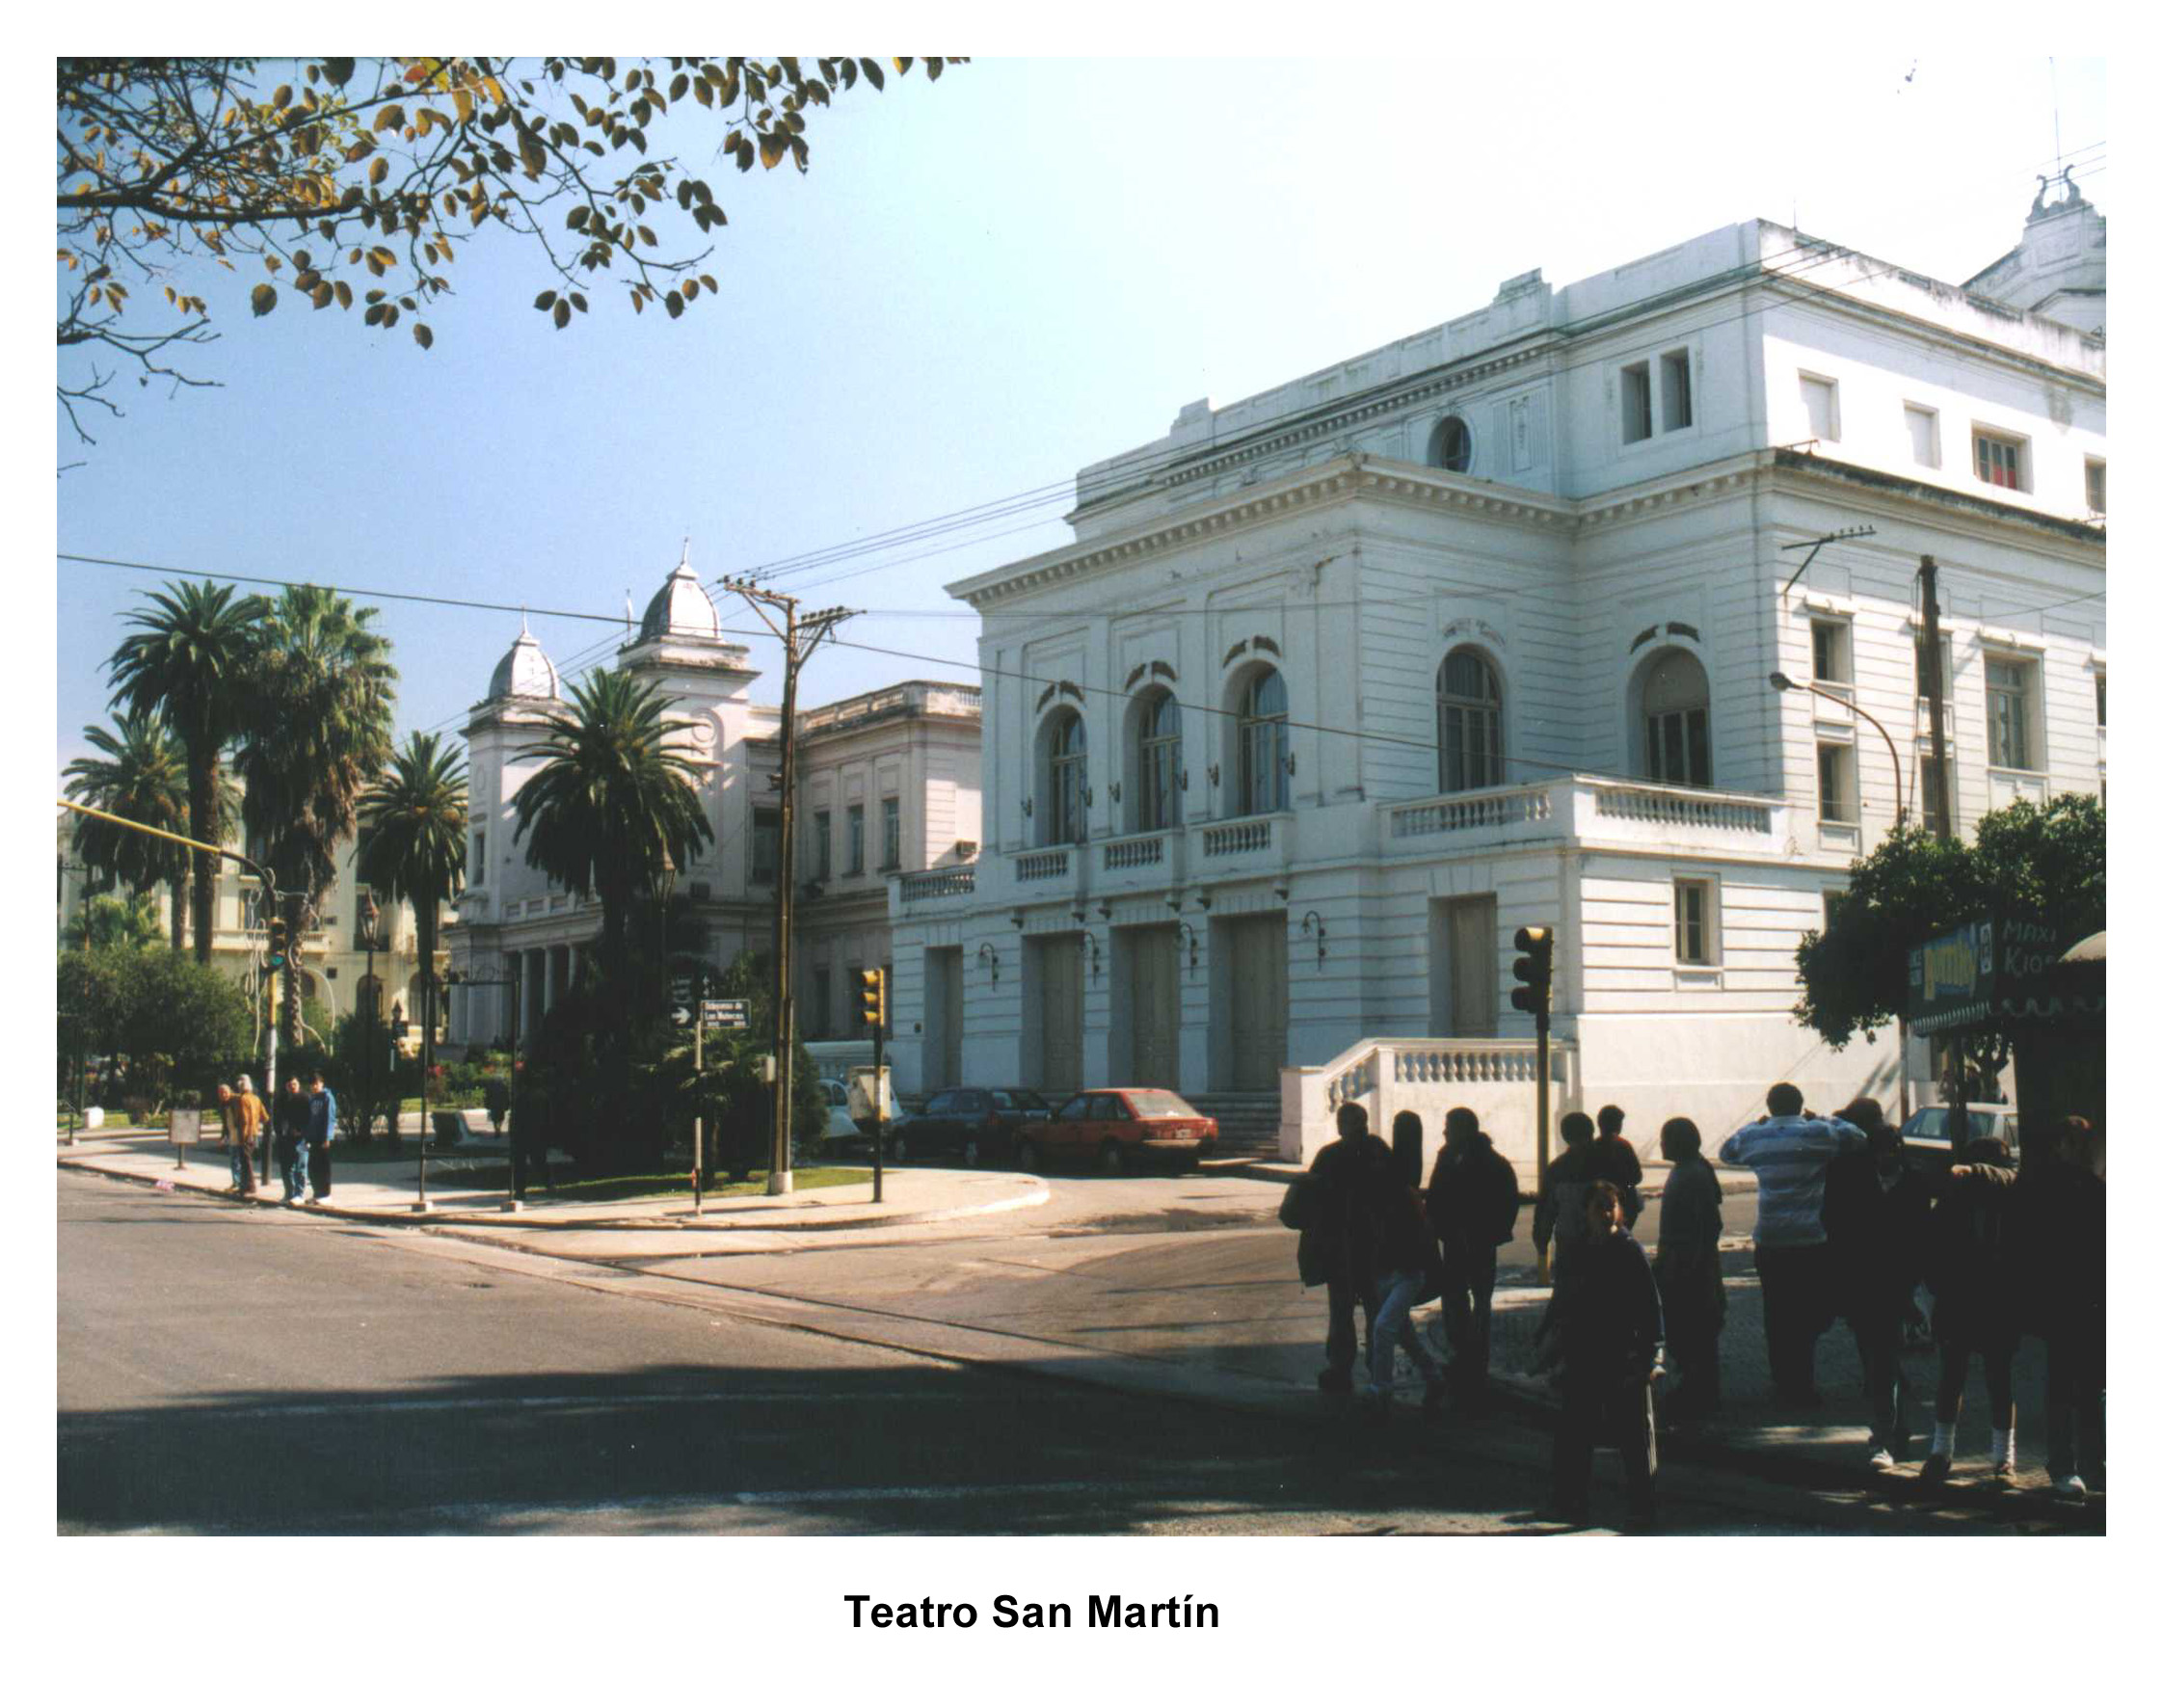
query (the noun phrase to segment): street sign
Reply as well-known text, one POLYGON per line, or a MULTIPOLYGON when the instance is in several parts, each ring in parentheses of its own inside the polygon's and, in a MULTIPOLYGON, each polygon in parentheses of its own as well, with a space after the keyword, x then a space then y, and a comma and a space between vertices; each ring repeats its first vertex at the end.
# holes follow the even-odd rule
POLYGON ((691 974, 679 974, 672 977, 670 983, 670 996, 677 1004, 687 1004, 694 1000, 694 980, 691 974))
POLYGON ((680 1027, 691 1026, 692 1014, 688 1007, 679 1005, 671 1010, 671 1019, 673 1024, 680 1027))
POLYGON ((704 1027, 724 1029, 745 1029, 748 1026, 748 999, 719 999, 704 1001, 701 1004, 701 1023, 704 1027))

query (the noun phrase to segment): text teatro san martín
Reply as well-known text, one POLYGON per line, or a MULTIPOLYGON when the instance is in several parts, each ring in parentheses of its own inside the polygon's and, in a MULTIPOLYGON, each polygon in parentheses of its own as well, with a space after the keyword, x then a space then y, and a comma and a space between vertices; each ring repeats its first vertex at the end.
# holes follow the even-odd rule
MULTIPOLYGON (((1190 1595, 1147 1602, 1116 1595, 1091 1595, 1087 1598, 1087 1628, 1217 1628, 1221 1622, 1216 1604, 1197 1601, 1190 1595)), ((862 1593, 842 1597, 851 1609, 853 1628, 974 1628, 978 1622, 978 1609, 971 1602, 939 1602, 926 1597, 919 1602, 886 1603, 862 1593)), ((1008 1593, 993 1599, 989 1626, 999 1629, 1072 1628, 1076 1621, 1072 1603, 1025 1601, 1008 1593)))

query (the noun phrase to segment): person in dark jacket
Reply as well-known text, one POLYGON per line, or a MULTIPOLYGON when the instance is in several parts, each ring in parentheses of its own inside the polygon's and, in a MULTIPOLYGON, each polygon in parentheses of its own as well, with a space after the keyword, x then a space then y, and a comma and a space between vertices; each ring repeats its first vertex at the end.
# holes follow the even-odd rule
POLYGON ((1430 1413, 1439 1407, 1443 1393, 1442 1372, 1409 1320, 1411 1307, 1429 1293, 1429 1277, 1439 1269, 1439 1255, 1414 1184, 1404 1179, 1398 1155, 1378 1135, 1364 1134, 1347 1140, 1341 1170, 1346 1263, 1355 1276, 1369 1279, 1376 1305, 1370 1318, 1368 1352, 1371 1401, 1378 1416, 1386 1413, 1395 1384, 1396 1351, 1401 1345, 1427 1380, 1425 1405, 1430 1413))
POLYGON ((276 1098, 273 1112, 275 1156, 283 1180, 283 1202, 290 1204, 305 1198, 307 1183, 305 1148, 309 1113, 309 1101, 297 1077, 289 1077, 282 1091, 276 1098))
POLYGON ((1304 1178, 1296 1262, 1303 1286, 1326 1286, 1328 1308, 1324 1367, 1317 1375, 1318 1386, 1326 1393, 1349 1394, 1352 1386, 1351 1371, 1359 1344, 1353 1314, 1355 1306, 1363 1313, 1372 1344, 1378 1302, 1372 1277, 1355 1272, 1348 1264, 1345 1243, 1344 1166, 1353 1140, 1368 1136, 1367 1111, 1361 1105, 1347 1103, 1335 1112, 1339 1138, 1318 1151, 1304 1178))
POLYGON ((1595 1178, 1611 1180, 1622 1192, 1625 1225, 1633 1229, 1644 1204, 1641 1189, 1643 1168, 1634 1148, 1621 1133, 1627 1115, 1617 1105, 1602 1106, 1597 1114, 1597 1132, 1592 1143, 1592 1170, 1595 1178))
POLYGON ((1855 1335, 1872 1410, 1870 1465, 1887 1473, 1908 1451, 1909 1439, 1905 1407, 1904 1326, 1926 1248, 1930 1196, 1928 1184, 1903 1161, 1900 1137, 1875 1100, 1865 1097, 1851 1103, 1837 1117, 1864 1133, 1869 1149, 1836 1156, 1828 1166, 1821 1220, 1827 1237, 1832 1305, 1855 1335))
POLYGON ((1671 1167, 1661 1198, 1655 1275, 1662 1300, 1674 1384, 1664 1398, 1663 1411, 1671 1419, 1714 1416, 1720 1409, 1719 1338, 1726 1313, 1719 1246, 1722 1224, 1720 1207, 1722 1194, 1715 1170, 1703 1158, 1701 1134, 1693 1121, 1680 1117, 1667 1121, 1660 1133, 1661 1152, 1671 1167))
POLYGON ((1991 1476, 2000 1487, 2010 1486, 2016 1475, 2015 1406, 2011 1372, 2020 1325, 2019 1287, 2025 1277, 2018 1255, 2014 1175, 2001 1138, 1970 1138, 1962 1163, 1951 1170, 1931 1217, 1925 1274, 1935 1298, 1934 1325, 1941 1359, 1933 1447, 1922 1472, 1925 1482, 1942 1482, 1949 1474, 1970 1357, 1980 1355, 1992 1415, 1991 1476))
POLYGON ((2025 1290, 2046 1350, 2047 1466, 2055 1498, 2077 1503, 2100 1481, 2103 1461, 2105 1218, 2099 1138, 2084 1118, 2071 1115, 2058 1125, 2042 1155, 2032 1157, 2019 1175, 2017 1197, 2029 1279, 2025 1290))
POLYGON ((1444 1321, 1453 1358, 1448 1373, 1458 1404, 1474 1412, 1483 1407, 1486 1397, 1497 1248, 1512 1240, 1519 1207, 1518 1180, 1512 1165, 1496 1151, 1474 1110, 1458 1107, 1446 1115, 1444 1143, 1428 1186, 1426 1207, 1429 1223, 1441 1241, 1444 1321))
POLYGON ((1417 1189, 1424 1172, 1424 1124, 1419 1114, 1411 1110, 1402 1110, 1393 1117, 1390 1146, 1402 1178, 1417 1189))
POLYGON ((1652 1385, 1661 1373, 1663 1321, 1659 1291, 1642 1249, 1623 1225, 1621 1191, 1610 1181, 1593 1183, 1585 1209, 1587 1237, 1573 1259, 1569 1279, 1557 1290, 1556 1312, 1562 1361, 1560 1385, 1562 1407, 1553 1458, 1555 1510, 1566 1523, 1583 1523, 1588 1515, 1591 1451, 1602 1438, 1614 1441, 1622 1454, 1629 1523, 1648 1528, 1654 1519, 1653 1480, 1657 1465, 1653 1432, 1652 1385))

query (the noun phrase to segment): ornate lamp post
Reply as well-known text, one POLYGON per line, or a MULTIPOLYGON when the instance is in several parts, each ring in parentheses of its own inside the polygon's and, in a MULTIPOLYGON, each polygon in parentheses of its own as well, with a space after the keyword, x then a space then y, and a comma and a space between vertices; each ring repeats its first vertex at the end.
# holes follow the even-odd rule
MULTIPOLYGON (((361 1043, 361 1107, 372 1125, 373 1112, 372 1093, 375 1036, 379 1021, 380 996, 373 971, 373 958, 377 948, 381 919, 380 911, 371 893, 363 898, 361 915, 366 957, 363 984, 365 994, 365 1012, 361 1043)), ((396 1150, 398 1113, 394 1108, 390 1116, 388 1135, 392 1151, 396 1150)))
MULTIPOLYGON (((481 978, 454 969, 446 975, 449 985, 470 988, 494 987, 513 993, 508 1000, 509 1014, 510 1074, 508 1090, 514 1123, 516 1119, 516 1085, 519 1061, 519 1005, 516 995, 520 981, 515 977, 481 978)), ((524 1167, 520 1136, 514 1126, 511 1146, 513 1185, 505 1209, 514 1212, 521 1208, 524 1192, 524 1167)))

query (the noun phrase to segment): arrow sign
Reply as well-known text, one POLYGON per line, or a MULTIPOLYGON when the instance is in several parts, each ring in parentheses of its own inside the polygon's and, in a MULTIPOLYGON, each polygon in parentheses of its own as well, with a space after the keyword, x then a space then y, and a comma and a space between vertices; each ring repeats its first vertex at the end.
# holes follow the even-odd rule
POLYGON ((691 1023, 692 1018, 691 1011, 686 1007, 679 1005, 672 1010, 671 1017, 673 1024, 679 1027, 688 1027, 691 1023))

